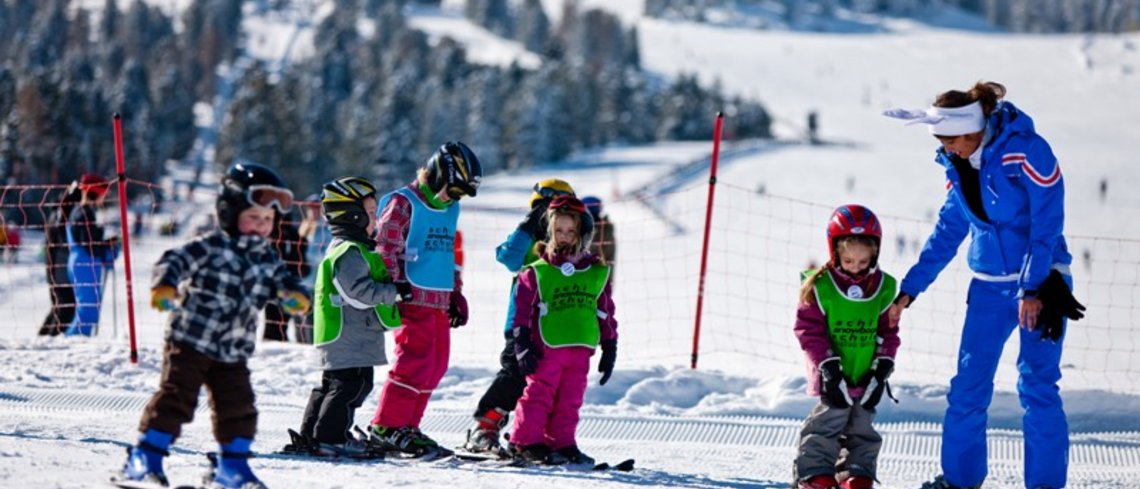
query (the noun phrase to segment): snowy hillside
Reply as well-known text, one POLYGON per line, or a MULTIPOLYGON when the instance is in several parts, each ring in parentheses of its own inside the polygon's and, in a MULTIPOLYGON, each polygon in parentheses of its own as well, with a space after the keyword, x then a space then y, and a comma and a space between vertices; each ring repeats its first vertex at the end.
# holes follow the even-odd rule
MULTIPOLYGON (((488 175, 477 199, 466 201, 461 221, 466 251, 465 288, 472 305, 472 324, 454 332, 452 366, 428 409, 427 432, 450 444, 460 442, 472 409, 496 370, 509 274, 490 258, 493 249, 516 224, 534 180, 565 177, 582 193, 602 196, 617 225, 620 247, 615 294, 622 341, 614 379, 602 388, 592 376, 580 432, 583 449, 605 461, 635 456, 641 468, 629 474, 507 469, 475 464, 322 463, 268 456, 253 460, 254 469, 272 488, 439 487, 607 487, 786 488, 799 423, 815 401, 804 394, 802 357, 790 333, 796 270, 824 253, 822 222, 834 205, 860 201, 882 214, 887 225, 883 267, 899 275, 914 261, 913 246, 929 233, 929 218, 941 203, 944 175, 930 160, 937 143, 923 131, 877 115, 887 107, 923 108, 938 92, 984 79, 1006 83, 1012 100, 1029 113, 1060 158, 1067 185, 1067 230, 1075 250, 1090 248, 1091 264, 1077 272, 1078 297, 1089 299, 1090 313, 1069 338, 1062 390, 1073 434, 1069 488, 1130 488, 1140 476, 1140 391, 1137 386, 1140 328, 1132 317, 1140 296, 1140 229, 1130 225, 1140 197, 1130 192, 1140 173, 1131 158, 1140 130, 1131 115, 1140 111, 1140 35, 1019 36, 937 28, 911 21, 879 20, 891 29, 869 34, 753 30, 641 18, 635 1, 582 1, 613 10, 638 27, 644 68, 666 78, 690 71, 733 92, 760 98, 777 117, 779 141, 730 143, 721 162, 700 370, 687 369, 707 176, 702 169, 679 173, 673 170, 709 153, 709 143, 664 143, 650 147, 604 148, 578 153, 566 162, 517 173, 488 175), (800 145, 805 115, 818 110, 824 146, 800 145), (1109 182, 1105 200, 1097 195, 1101 180, 1109 182), (648 189, 643 203, 632 193, 648 189)), ((138 416, 159 375, 163 316, 144 306, 149 267, 163 250, 182 240, 149 235, 136 242, 134 275, 141 362, 127 363, 124 276, 117 270, 115 305, 106 307, 100 336, 87 340, 33 337, 47 306, 42 270, 28 245, 16 265, 0 265, 0 478, 13 487, 91 488, 122 464, 124 447, 135 439, 138 416)), ((908 314, 895 389, 901 403, 883 405, 879 418, 885 441, 879 477, 884 488, 913 488, 938 473, 938 432, 962 314, 964 269, 961 257, 908 314)), ((311 347, 262 344, 251 364, 261 417, 255 451, 270 453, 285 442, 284 430, 297 425, 310 389, 320 380, 311 347)), ((991 475, 986 488, 1021 488, 1021 419, 1011 364, 1018 344, 1007 344, 990 418, 991 475)), ((448 0, 444 11, 412 10, 411 23, 435 36, 457 31, 479 62, 496 63, 528 54, 461 19, 448 0)), ((214 450, 205 401, 167 462, 173 482, 193 482, 205 468, 204 452, 214 450)), ((304 56, 304 27, 265 16, 245 20, 266 27, 248 42, 264 44, 266 57, 304 56)), ((375 407, 377 389, 357 416, 364 425, 375 407)), ((554 17, 560 1, 543 0, 554 17)))

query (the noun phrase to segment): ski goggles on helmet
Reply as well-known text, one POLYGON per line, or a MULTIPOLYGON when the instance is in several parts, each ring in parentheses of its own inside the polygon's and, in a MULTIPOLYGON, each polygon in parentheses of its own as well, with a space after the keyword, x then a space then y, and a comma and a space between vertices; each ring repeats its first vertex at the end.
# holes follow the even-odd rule
POLYGON ((583 214, 587 212, 585 205, 579 199, 572 195, 563 194, 556 197, 552 200, 548 207, 548 209, 555 211, 575 212, 576 213, 583 214))
POLYGON ((256 207, 267 208, 275 208, 281 212, 288 212, 292 206, 294 201, 293 194, 289 189, 268 185, 252 185, 245 191, 245 196, 249 204, 256 207))
POLYGON ((574 196, 573 192, 562 190, 547 186, 540 186, 541 182, 534 185, 533 191, 542 198, 552 198, 560 196, 574 196))
MULTIPOLYGON (((457 166, 452 166, 449 175, 447 186, 447 194, 455 201, 467 196, 475 196, 481 179, 477 176, 470 179, 460 174, 457 166)), ((447 154, 446 158, 453 158, 447 154)))
POLYGON ((468 195, 468 191, 458 186, 451 186, 449 185, 447 189, 447 193, 449 197, 453 200, 459 200, 464 197, 468 195))

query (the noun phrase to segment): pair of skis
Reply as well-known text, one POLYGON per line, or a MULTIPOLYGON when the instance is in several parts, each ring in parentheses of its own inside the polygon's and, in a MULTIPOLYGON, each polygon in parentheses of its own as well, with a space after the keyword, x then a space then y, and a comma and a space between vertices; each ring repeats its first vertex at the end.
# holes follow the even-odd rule
POLYGON ((490 463, 495 463, 505 467, 525 468, 538 467, 564 468, 572 470, 607 471, 613 470, 623 472, 632 471, 635 467, 635 459, 630 458, 614 464, 606 462, 600 462, 590 465, 568 463, 564 464, 550 464, 531 461, 521 457, 514 457, 501 448, 495 451, 477 452, 468 451, 461 447, 457 447, 454 452, 453 457, 462 461, 479 463, 483 462, 490 463))
POLYGON ((353 430, 356 438, 376 448, 358 456, 339 456, 335 454, 321 454, 317 443, 292 429, 288 430, 291 442, 276 454, 281 455, 356 461, 363 460, 391 459, 424 462, 432 462, 452 458, 460 461, 497 463, 507 467, 561 467, 599 471, 613 470, 626 472, 634 470, 635 459, 627 459, 615 464, 603 462, 584 467, 579 464, 542 464, 511 456, 505 449, 481 452, 471 452, 460 446, 453 450, 437 446, 416 454, 411 454, 397 450, 379 447, 369 440, 368 433, 354 425, 353 430))
POLYGON ((201 486, 190 486, 186 485, 174 486, 164 486, 156 482, 121 480, 116 480, 112 479, 110 482, 111 486, 120 489, 201 489, 201 486))

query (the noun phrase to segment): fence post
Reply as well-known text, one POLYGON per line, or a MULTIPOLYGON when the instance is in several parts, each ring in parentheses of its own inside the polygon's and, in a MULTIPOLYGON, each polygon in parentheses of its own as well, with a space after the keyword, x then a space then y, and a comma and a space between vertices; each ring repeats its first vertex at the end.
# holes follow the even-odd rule
POLYGON ((712 212, 715 190, 720 143, 723 125, 723 113, 719 111, 716 115, 713 139, 713 149, 711 157, 709 184, 701 257, 701 263, 698 284, 698 289, 691 359, 691 369, 696 369, 698 360, 700 333, 707 266, 707 260, 712 212))
POLYGON ((130 346, 130 361, 133 365, 138 363, 138 354, 135 330, 135 318, 133 304, 133 294, 132 267, 128 216, 127 207, 126 178, 122 137, 121 115, 116 112, 113 117, 114 125, 114 137, 119 199, 120 222, 125 266, 126 298, 128 318, 128 326, 130 346))

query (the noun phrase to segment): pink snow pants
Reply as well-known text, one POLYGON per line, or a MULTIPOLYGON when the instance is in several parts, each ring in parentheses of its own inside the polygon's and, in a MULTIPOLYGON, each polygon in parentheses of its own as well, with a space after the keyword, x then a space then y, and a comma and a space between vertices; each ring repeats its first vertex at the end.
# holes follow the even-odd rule
POLYGON ((579 411, 584 399, 593 349, 584 347, 565 347, 561 348, 546 348, 535 372, 526 377, 527 384, 516 408, 516 416, 510 438, 511 445, 525 446, 543 443, 554 451, 576 444, 576 430, 579 420, 579 411))
POLYGON ((377 410, 372 419, 371 424, 387 427, 418 427, 421 421, 432 392, 447 371, 450 352, 450 330, 449 319, 446 311, 422 306, 408 305, 399 308, 403 324, 395 333, 394 362, 388 373, 388 379, 381 391, 377 410))

